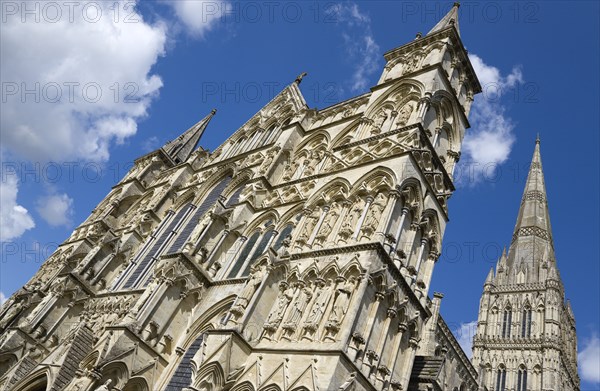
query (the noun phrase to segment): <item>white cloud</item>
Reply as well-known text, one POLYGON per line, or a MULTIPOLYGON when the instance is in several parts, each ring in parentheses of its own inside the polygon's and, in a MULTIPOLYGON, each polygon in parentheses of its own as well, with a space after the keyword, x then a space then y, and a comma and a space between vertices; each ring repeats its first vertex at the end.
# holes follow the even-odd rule
POLYGON ((17 203, 18 182, 15 176, 7 175, 3 175, 3 179, 0 183, 0 241, 8 241, 20 237, 26 231, 35 227, 34 221, 27 209, 17 203))
POLYGON ((481 58, 474 54, 469 54, 470 60, 482 86, 483 93, 476 96, 470 113, 471 131, 467 132, 463 145, 464 157, 459 164, 460 175, 458 179, 459 183, 465 183, 476 184, 487 176, 494 177, 494 170, 508 159, 515 137, 513 133, 514 125, 510 117, 506 115, 504 107, 501 102, 501 98, 512 88, 523 82, 522 70, 518 67, 514 67, 509 75, 503 77, 498 68, 486 64, 481 58))
POLYGON ((460 327, 455 331, 455 335, 461 347, 469 359, 472 355, 472 347, 473 337, 475 336, 477 328, 477 321, 473 321, 466 323, 461 323, 460 327))
POLYGON ((72 223, 72 218, 74 214, 73 205, 73 199, 66 194, 53 194, 41 197, 37 200, 36 209, 42 218, 50 225, 54 227, 61 226, 69 227, 72 223))
POLYGON ((593 335, 592 337, 584 341, 578 354, 578 363, 580 375, 583 380, 590 383, 600 384, 600 339, 597 335, 593 335))
POLYGON ((354 63, 354 70, 351 83, 351 89, 353 92, 362 91, 369 87, 370 77, 380 69, 379 62, 380 56, 379 47, 375 41, 371 28, 371 20, 369 16, 361 12, 357 4, 347 3, 340 3, 330 8, 331 15, 343 29, 342 35, 347 53, 349 62, 354 63))
POLYGON ((214 28, 216 23, 222 16, 227 14, 227 12, 230 8, 230 4, 226 1, 204 0, 183 0, 171 1, 173 0, 164 2, 172 7, 177 17, 190 35, 202 38, 204 34, 214 28))
POLYGON ((0 291, 0 306, 4 304, 8 299, 3 292, 0 291))
MULTIPOLYGON (((146 115, 148 107, 162 85, 161 78, 151 73, 151 68, 164 52, 166 33, 164 24, 149 25, 132 6, 132 2, 123 0, 119 2, 55 3, 46 8, 45 3, 35 3, 40 10, 39 23, 35 19, 36 15, 27 16, 25 24, 21 19, 24 11, 17 9, 17 13, 4 15, 0 42, 6 55, 0 57, 0 75, 3 82, 3 113, 0 124, 3 146, 20 157, 35 161, 79 159, 100 161, 108 159, 110 144, 119 143, 136 133, 138 120, 146 115), (56 8, 61 3, 60 16, 55 22, 56 8)), ((18 7, 24 7, 26 3, 14 3, 18 7)))
POLYGON ((152 136, 142 142, 142 151, 146 152, 147 153, 156 150, 159 146, 159 141, 158 137, 154 136, 152 136))

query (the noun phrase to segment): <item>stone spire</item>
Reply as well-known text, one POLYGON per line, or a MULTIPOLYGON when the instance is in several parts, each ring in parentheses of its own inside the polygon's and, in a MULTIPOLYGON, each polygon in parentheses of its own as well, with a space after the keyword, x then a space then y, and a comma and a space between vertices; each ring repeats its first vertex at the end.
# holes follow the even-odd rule
POLYGON ((534 152, 527 179, 508 256, 508 267, 522 262, 532 266, 544 258, 548 260, 554 260, 554 251, 545 184, 540 152, 540 141, 539 136, 536 140, 534 152))
POLYGON ((193 126, 180 135, 179 137, 166 143, 161 149, 176 163, 180 163, 186 161, 197 146, 200 139, 212 117, 216 114, 216 109, 213 109, 209 114, 193 126))
POLYGON ((453 25, 460 37, 460 33, 458 21, 458 9, 461 3, 455 2, 449 12, 429 31, 427 35, 429 35, 445 29, 453 25))

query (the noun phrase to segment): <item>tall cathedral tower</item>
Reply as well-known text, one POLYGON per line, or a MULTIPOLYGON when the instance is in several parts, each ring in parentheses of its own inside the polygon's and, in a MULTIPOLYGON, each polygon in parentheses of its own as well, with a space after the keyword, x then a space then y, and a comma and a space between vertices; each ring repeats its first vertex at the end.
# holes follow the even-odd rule
POLYGON ((556 264, 540 150, 540 141, 538 137, 535 148, 509 251, 502 254, 495 271, 491 269, 485 282, 480 305, 476 335, 473 346, 473 364, 478 368, 480 387, 496 391, 512 390, 519 391, 570 391, 579 389, 577 366, 576 337, 574 316, 569 303, 565 301, 564 290, 556 264))
POLYGON ((482 91, 459 35, 457 4, 429 33, 385 54, 386 66, 377 84, 369 92, 323 109, 309 109, 299 88, 301 77, 278 94, 212 153, 196 146, 215 111, 176 139, 135 161, 135 166, 48 260, 33 278, 0 309, 0 390, 7 391, 181 391, 458 390, 477 391, 476 371, 439 314, 441 293, 429 299, 430 283, 448 219, 447 201, 453 192, 453 170, 459 158, 473 96, 482 91))

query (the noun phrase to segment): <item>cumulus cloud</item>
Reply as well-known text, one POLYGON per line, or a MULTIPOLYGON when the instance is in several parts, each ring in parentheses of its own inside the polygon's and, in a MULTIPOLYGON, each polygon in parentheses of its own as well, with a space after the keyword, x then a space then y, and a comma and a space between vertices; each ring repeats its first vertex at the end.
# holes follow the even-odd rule
POLYGON ((36 203, 36 210, 40 215, 49 225, 54 227, 61 226, 69 227, 72 223, 72 218, 74 214, 73 205, 73 199, 66 194, 51 194, 39 198, 36 203))
POLYGON ((230 4, 226 1, 202 0, 178 0, 164 2, 172 7, 178 19, 190 35, 201 38, 209 31, 213 29, 222 16, 225 15, 230 8, 230 4))
POLYGON ((378 44, 375 41, 371 28, 371 20, 369 16, 361 12, 357 4, 349 3, 339 3, 329 9, 333 18, 342 28, 342 35, 349 62, 354 64, 354 70, 351 81, 351 88, 352 92, 362 91, 369 87, 371 76, 380 69, 379 60, 380 56, 378 44))
POLYGON ((461 323, 460 327, 455 331, 455 335, 461 347, 469 359, 472 355, 472 347, 473 337, 475 336, 477 328, 477 321, 473 321, 466 323, 461 323))
MULTIPOLYGON (((1 120, 1 135, 4 147, 21 158, 36 161, 79 159, 101 161, 109 159, 109 146, 120 143, 136 133, 138 120, 146 115, 148 107, 162 85, 161 78, 151 73, 151 68, 164 53, 166 30, 163 24, 147 24, 135 9, 132 2, 124 0, 114 2, 64 3, 51 3, 52 7, 37 2, 29 8, 38 7, 39 14, 28 15, 22 22, 23 11, 18 9, 3 16, 1 43, 4 53, 11 53, 0 58, 2 84, 3 114, 1 120)), ((25 7, 25 3, 15 3, 16 7, 25 7)))
POLYGON ((578 363, 580 375, 584 381, 598 385, 600 385, 600 339, 597 335, 593 335, 590 339, 584 340, 579 353, 578 354, 578 363))
POLYGON ((498 68, 487 64, 478 56, 474 54, 469 54, 470 60, 482 86, 483 93, 476 96, 470 113, 471 131, 466 134, 463 145, 464 157, 461 161, 459 167, 466 175, 459 176, 459 183, 466 183, 475 184, 481 181, 485 175, 493 175, 495 168, 507 160, 511 151, 515 138, 513 133, 514 124, 511 118, 506 114, 506 110, 501 101, 502 96, 519 84, 523 83, 523 76, 520 67, 514 67, 509 75, 503 76, 498 68))
POLYGON ((26 231, 35 227, 34 221, 27 209, 17 203, 18 186, 18 182, 15 176, 4 175, 0 184, 0 241, 8 241, 20 237, 26 231))

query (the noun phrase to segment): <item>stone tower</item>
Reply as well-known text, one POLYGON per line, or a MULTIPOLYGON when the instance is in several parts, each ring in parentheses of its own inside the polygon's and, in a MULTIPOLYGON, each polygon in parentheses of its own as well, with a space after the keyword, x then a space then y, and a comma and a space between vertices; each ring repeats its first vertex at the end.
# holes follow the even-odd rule
POLYGON ((468 122, 467 118, 473 97, 481 88, 459 37, 457 5, 427 34, 385 54, 386 66, 378 82, 369 92, 323 109, 309 109, 299 88, 301 77, 281 91, 212 153, 196 146, 215 111, 164 147, 143 156, 88 217, 43 265, 37 274, 2 307, 0 314, 0 390, 33 391, 52 390, 83 391, 279 390, 286 391, 349 390, 478 390, 476 372, 439 314, 441 294, 428 299, 429 286, 448 218, 447 201, 454 189, 452 177, 468 122))
POLYGON ((498 261, 495 274, 493 268, 488 274, 480 304, 477 328, 473 346, 473 363, 478 370, 480 386, 484 389, 499 391, 509 390, 522 391, 528 390, 537 391, 570 391, 579 389, 575 321, 569 302, 565 302, 565 296, 555 257, 540 150, 540 141, 538 137, 524 191, 511 244, 508 253, 504 252, 498 261))

